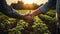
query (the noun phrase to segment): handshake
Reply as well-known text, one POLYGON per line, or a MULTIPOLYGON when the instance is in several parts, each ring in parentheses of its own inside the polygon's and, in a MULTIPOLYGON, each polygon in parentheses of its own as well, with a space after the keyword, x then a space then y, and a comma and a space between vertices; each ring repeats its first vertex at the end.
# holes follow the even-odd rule
POLYGON ((33 17, 38 15, 42 13, 40 10, 37 10, 31 14, 23 15, 22 14, 22 19, 27 22, 30 23, 34 22, 33 17))
POLYGON ((22 15, 22 19, 28 23, 30 23, 34 22, 33 17, 31 14, 25 14, 27 15, 22 15))

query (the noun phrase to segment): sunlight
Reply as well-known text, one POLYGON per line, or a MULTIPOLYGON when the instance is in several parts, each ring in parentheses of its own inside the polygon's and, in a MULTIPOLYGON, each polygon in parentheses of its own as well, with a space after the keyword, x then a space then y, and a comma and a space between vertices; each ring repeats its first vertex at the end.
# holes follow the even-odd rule
POLYGON ((34 1, 35 0, 23 0, 24 4, 32 4, 34 1))
POLYGON ((49 0, 12 0, 14 1, 10 0, 5 0, 8 2, 6 3, 10 5, 12 3, 17 3, 19 1, 23 1, 25 5, 26 4, 30 4, 35 3, 39 5, 43 3, 43 4, 47 2, 49 0))

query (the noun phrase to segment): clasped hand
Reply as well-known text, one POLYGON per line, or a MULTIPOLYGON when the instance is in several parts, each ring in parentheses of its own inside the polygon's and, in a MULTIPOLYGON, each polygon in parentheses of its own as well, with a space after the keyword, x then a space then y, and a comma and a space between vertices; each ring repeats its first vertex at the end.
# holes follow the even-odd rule
POLYGON ((25 15, 21 15, 24 17, 22 19, 28 23, 30 23, 34 22, 33 17, 29 14, 25 15))

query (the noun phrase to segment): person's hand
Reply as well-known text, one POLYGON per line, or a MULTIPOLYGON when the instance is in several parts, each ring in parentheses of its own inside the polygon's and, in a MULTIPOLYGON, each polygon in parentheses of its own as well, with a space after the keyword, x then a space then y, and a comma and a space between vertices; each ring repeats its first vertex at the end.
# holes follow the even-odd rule
POLYGON ((23 15, 23 20, 29 23, 30 23, 34 22, 33 17, 31 15, 27 14, 28 15, 23 15))

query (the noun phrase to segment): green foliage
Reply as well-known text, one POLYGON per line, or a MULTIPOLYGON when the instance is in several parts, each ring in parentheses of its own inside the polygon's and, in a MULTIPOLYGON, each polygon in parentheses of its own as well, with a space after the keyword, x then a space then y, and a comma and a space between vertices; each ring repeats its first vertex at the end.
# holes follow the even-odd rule
POLYGON ((6 29, 6 28, 8 25, 8 19, 7 21, 8 17, 4 15, 0 12, 0 30, 2 30, 6 29))
POLYGON ((51 15, 50 16, 51 12, 49 15, 46 15, 40 14, 39 17, 43 22, 44 23, 48 26, 49 31, 53 34, 57 31, 55 30, 56 28, 56 17, 51 15), (52 16, 52 17, 51 18, 51 16, 52 16))
MULTIPOLYGON (((50 11, 44 15, 42 14, 41 14, 38 16, 34 17, 34 24, 32 26, 33 30, 28 32, 31 34, 51 34, 50 29, 49 31, 49 26, 52 25, 54 25, 56 20, 55 18, 55 14, 54 10, 52 10, 50 11), (46 25, 46 23, 47 23, 47 24, 46 25), (49 24, 48 25, 48 23, 49 23, 49 24)), ((29 24, 22 20, 20 20, 17 24, 15 28, 9 29, 10 33, 9 31, 9 34, 22 34, 21 31, 21 30, 25 30, 25 28, 27 28, 29 24)), ((7 25, 8 27, 11 22, 12 24, 15 19, 8 18, 8 17, 1 13, 0 12, 1 17, 0 15, 0 21, 2 21, 0 24, 0 28, 2 29, 7 27, 7 25)), ((31 11, 30 14, 33 10, 18 10, 20 14, 22 14, 26 13, 26 11, 28 11, 28 12, 31 11)), ((27 32, 26 30, 25 32, 27 32)), ((24 32, 23 31, 23 33, 24 33, 24 32)))
POLYGON ((14 28, 8 30, 10 31, 9 34, 11 33, 16 34, 21 34, 21 30, 25 29, 22 27, 24 26, 18 25, 14 28))
POLYGON ((45 25, 42 20, 37 17, 39 16, 36 16, 34 20, 35 20, 33 27, 34 29, 35 34, 41 34, 39 33, 43 34, 45 33, 48 34, 46 33, 50 34, 50 33, 47 26, 46 27, 46 23, 45 25))
POLYGON ((39 15, 40 19, 41 19, 47 22, 52 23, 52 22, 55 23, 54 17, 53 19, 52 17, 45 15, 41 14, 39 15))
POLYGON ((56 13, 56 11, 54 10, 51 10, 45 14, 48 15, 52 17, 55 17, 56 13))

